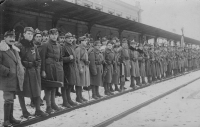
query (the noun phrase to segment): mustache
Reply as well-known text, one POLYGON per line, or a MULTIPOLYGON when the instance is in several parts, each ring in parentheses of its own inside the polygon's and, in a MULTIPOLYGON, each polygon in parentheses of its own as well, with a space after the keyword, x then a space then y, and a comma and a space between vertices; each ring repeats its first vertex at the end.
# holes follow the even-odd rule
POLYGON ((14 40, 10 40, 10 42, 16 42, 14 40))

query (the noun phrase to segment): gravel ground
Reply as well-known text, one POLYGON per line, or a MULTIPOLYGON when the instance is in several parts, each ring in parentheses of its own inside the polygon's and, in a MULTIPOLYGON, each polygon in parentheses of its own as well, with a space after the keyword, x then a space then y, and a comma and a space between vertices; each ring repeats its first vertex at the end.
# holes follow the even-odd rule
POLYGON ((200 100, 199 102, 200 96, 200 80, 198 80, 194 82, 185 87, 149 105, 117 121, 110 125, 108 126, 111 127, 161 127, 172 127, 176 126, 183 127, 200 127, 200 100))
MULTIPOLYGON (((126 94, 112 99, 108 100, 92 105, 79 109, 74 110, 70 112, 56 117, 57 118, 52 118, 45 121, 40 122, 30 126, 33 127, 38 127, 36 126, 43 127, 56 127, 54 126, 61 127, 69 126, 72 127, 86 127, 95 125, 99 123, 124 111, 128 109, 144 102, 152 98, 172 89, 176 87, 181 85, 186 82, 196 78, 200 75, 200 71, 199 71, 192 73, 182 76, 178 78, 167 81, 153 85, 149 87, 132 92, 126 94)), ((21 112, 18 100, 17 98, 15 101, 15 108, 14 113, 15 117, 19 119, 21 115, 21 112)), ((0 98, 0 124, 2 123, 3 119, 3 98, 0 98)), ((59 97, 55 99, 59 105, 62 106, 62 99, 63 98, 59 97)), ((28 111, 32 113, 34 113, 34 109, 29 106, 27 106, 28 111)), ((88 92, 85 91, 83 95, 84 95, 85 98, 89 99, 88 92)), ((26 97, 26 103, 28 104, 30 103, 30 99, 26 97)), ((126 87, 129 89, 130 82, 126 82, 126 87)), ((72 99, 75 100, 75 95, 76 94, 72 93, 72 99)), ((102 96, 103 94, 103 88, 100 89, 102 96)), ((42 110, 45 110, 45 106, 42 106, 42 110)), ((0 92, 0 96, 2 96, 2 92, 0 92)), ((43 98, 43 94, 42 92, 42 96, 43 98)), ((91 91, 90 94, 91 96, 91 91)))

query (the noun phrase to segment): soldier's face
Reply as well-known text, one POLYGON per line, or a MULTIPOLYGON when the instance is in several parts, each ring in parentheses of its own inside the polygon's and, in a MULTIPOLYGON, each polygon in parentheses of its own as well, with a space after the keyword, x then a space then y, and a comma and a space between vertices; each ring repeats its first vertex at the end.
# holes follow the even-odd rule
POLYGON ((71 44, 74 40, 74 38, 73 37, 69 37, 65 39, 66 42, 71 44))
POLYGON ((47 35, 48 36, 43 36, 42 39, 45 43, 46 42, 49 40, 49 36, 47 35))
POLYGON ((37 42, 41 42, 42 41, 42 37, 41 34, 37 34, 35 37, 35 41, 37 42))
POLYGON ((59 37, 59 43, 64 43, 65 39, 64 37, 59 37))
POLYGON ((15 42, 15 36, 7 36, 5 37, 4 38, 5 42, 10 45, 13 45, 15 42))
POLYGON ((97 44, 96 46, 95 44, 95 48, 99 50, 100 50, 101 46, 101 44, 97 44))
POLYGON ((103 45, 107 45, 107 42, 109 41, 103 41, 102 43, 103 45))
POLYGON ((50 39, 53 41, 57 41, 58 37, 58 33, 53 33, 51 34, 50 35, 50 39))
POLYGON ((80 42, 85 46, 87 46, 88 41, 87 40, 84 40, 80 42))
POLYGON ((26 31, 24 34, 24 38, 29 41, 31 41, 33 38, 33 32, 29 31, 26 31))
POLYGON ((110 48, 111 50, 113 45, 109 43, 108 45, 107 43, 107 47, 109 50, 110 48))

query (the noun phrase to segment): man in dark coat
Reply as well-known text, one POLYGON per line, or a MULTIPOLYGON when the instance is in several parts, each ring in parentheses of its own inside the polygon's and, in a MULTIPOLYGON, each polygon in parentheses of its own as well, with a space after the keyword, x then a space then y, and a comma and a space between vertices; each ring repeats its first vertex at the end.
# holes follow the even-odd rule
POLYGON ((49 40, 49 34, 47 30, 43 30, 45 31, 42 31, 41 35, 42 33, 42 45, 48 42, 49 40))
POLYGON ((24 79, 23 91, 19 92, 18 91, 19 100, 22 110, 23 116, 26 118, 30 116, 30 114, 26 109, 24 97, 29 97, 34 99, 34 104, 36 108, 35 115, 38 116, 45 116, 49 115, 45 113, 40 109, 40 104, 41 86, 40 68, 40 64, 41 62, 38 50, 36 46, 34 46, 33 41, 33 37, 34 31, 32 27, 25 27, 24 32, 24 39, 21 40, 17 45, 20 50, 19 56, 20 55, 23 66, 26 68, 26 72, 24 77, 25 81, 24 79))
MULTIPOLYGON (((44 78, 47 80, 53 81, 57 81, 63 83, 64 74, 63 69, 63 63, 62 48, 58 42, 57 41, 59 34, 58 35, 58 31, 56 28, 52 28, 54 29, 49 30, 49 42, 42 45, 42 49, 40 54, 41 56, 41 68, 42 78, 44 78)), ((57 111, 63 110, 55 104, 55 96, 56 88, 59 86, 51 87, 45 86, 45 98, 47 106, 46 111, 47 113, 51 114, 53 111, 53 109, 57 111)))
POLYGON ((22 121, 16 120, 13 116, 13 107, 14 103, 15 95, 17 91, 22 91, 23 89, 24 73, 24 69, 21 63, 21 60, 18 52, 20 52, 20 51, 15 45, 14 47, 15 37, 14 31, 7 31, 4 35, 4 40, 1 41, 0 46, 0 90, 4 91, 3 92, 4 104, 4 121, 3 126, 10 126, 13 124, 18 124, 22 121))
POLYGON ((103 72, 103 66, 104 60, 103 55, 100 51, 101 43, 100 41, 95 41, 94 44, 94 48, 90 48, 90 50, 88 52, 89 56, 88 57, 90 58, 88 58, 90 62, 89 68, 90 70, 90 76, 92 91, 92 98, 97 99, 102 97, 99 93, 99 86, 103 86, 102 76, 103 72))
POLYGON ((63 47, 63 60, 64 78, 64 86, 61 91, 62 91, 62 95, 64 100, 63 101, 63 105, 66 107, 71 108, 73 106, 77 106, 77 103, 76 103, 71 100, 71 96, 70 94, 71 90, 73 87, 78 85, 80 79, 79 78, 79 73, 76 62, 75 51, 72 43, 74 39, 71 33, 67 33, 65 36, 65 41, 63 47))

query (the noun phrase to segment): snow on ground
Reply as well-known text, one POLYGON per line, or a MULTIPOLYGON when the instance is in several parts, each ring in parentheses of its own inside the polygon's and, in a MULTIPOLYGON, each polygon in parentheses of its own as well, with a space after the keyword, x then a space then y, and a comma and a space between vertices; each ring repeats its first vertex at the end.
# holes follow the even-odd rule
POLYGON ((117 121, 110 125, 108 126, 111 127, 176 127, 200 127, 200 84, 200 80, 198 80, 194 82, 185 87, 149 105, 117 121))
MULTIPOLYGON (((200 76, 200 71, 196 71, 198 72, 191 73, 177 78, 160 83, 132 92, 126 94, 109 100, 103 101, 99 103, 82 108, 74 110, 68 113, 58 116, 55 118, 51 118, 45 121, 40 122, 30 126, 39 127, 56 127, 54 126, 61 127, 69 126, 72 127, 80 127, 78 126, 85 127, 92 126, 97 124, 124 111, 128 109, 144 102, 150 99, 174 88, 183 84, 184 83, 196 78, 200 76)), ((21 111, 18 99, 15 100, 15 105, 14 116, 19 119, 21 115, 21 111)), ((2 93, 0 90, 0 124, 2 123, 3 119, 3 102, 2 93)), ((62 102, 62 97, 57 97, 59 98, 56 98, 57 103, 61 106, 62 102)), ((86 90, 83 94, 85 98, 89 99, 89 96, 87 91, 86 90)), ((29 111, 34 114, 34 109, 29 106, 27 106, 28 111, 29 111)), ((30 99, 26 97, 26 103, 28 104, 30 103, 30 99)), ((126 82, 126 87, 129 89, 130 82, 126 82)), ((76 97, 74 93, 72 93, 72 99, 75 100, 75 96, 76 97)), ((103 87, 99 90, 101 91, 101 95, 103 95, 103 87)), ((45 110, 46 106, 42 106, 42 110, 46 111, 45 110)), ((90 92, 90 97, 91 95, 91 90, 90 92)), ((42 96, 43 98, 43 94, 42 92, 42 96)))

